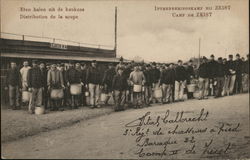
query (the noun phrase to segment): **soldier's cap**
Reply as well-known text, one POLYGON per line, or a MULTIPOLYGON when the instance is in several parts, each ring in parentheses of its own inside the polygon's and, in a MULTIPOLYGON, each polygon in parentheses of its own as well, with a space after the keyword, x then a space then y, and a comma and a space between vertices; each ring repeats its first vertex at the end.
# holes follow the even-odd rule
POLYGON ((225 58, 222 59, 225 61, 227 61, 227 59, 225 58))
POLYGON ((182 62, 182 60, 178 60, 178 64, 180 62, 182 62))
POLYGON ((150 64, 146 64, 146 67, 151 67, 151 65, 150 64))
POLYGON ((156 66, 156 62, 152 62, 152 65, 155 66, 156 66))
POLYGON ((231 54, 228 56, 231 58, 233 58, 233 55, 231 54))
POLYGON ((210 54, 210 57, 214 57, 213 53, 211 56, 210 54))
POLYGON ((221 61, 222 59, 222 57, 220 57, 217 59, 221 61))
POLYGON ((202 58, 203 60, 207 60, 207 59, 204 55, 202 58))
POLYGON ((193 60, 189 60, 189 62, 193 62, 193 60))
POLYGON ((240 54, 237 53, 236 56, 239 57, 240 57, 240 54))

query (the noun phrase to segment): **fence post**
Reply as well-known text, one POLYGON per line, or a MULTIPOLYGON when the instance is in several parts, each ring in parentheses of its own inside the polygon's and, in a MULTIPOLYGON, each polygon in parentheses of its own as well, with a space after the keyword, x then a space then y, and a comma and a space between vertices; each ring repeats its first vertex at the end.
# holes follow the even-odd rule
POLYGON ((24 35, 22 35, 22 39, 24 42, 24 35))

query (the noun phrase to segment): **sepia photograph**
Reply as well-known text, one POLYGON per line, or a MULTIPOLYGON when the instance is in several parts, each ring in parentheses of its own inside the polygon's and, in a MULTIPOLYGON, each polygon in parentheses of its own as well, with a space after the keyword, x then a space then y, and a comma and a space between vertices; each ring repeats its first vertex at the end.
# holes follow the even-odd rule
POLYGON ((249 0, 123 0, 0 0, 1 115, 1 159, 170 159, 211 160, 216 159, 243 160, 250 159, 250 117, 249 94, 249 0))

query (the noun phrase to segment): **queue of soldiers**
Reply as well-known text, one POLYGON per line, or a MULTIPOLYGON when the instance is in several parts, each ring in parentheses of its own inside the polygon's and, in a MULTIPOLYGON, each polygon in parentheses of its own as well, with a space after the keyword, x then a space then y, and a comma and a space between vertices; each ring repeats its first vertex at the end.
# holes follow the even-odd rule
POLYGON ((198 96, 194 96, 199 100, 208 98, 208 96, 213 96, 216 98, 241 93, 247 88, 249 92, 249 54, 246 60, 237 53, 234 61, 233 55, 229 55, 228 59, 219 57, 216 61, 214 55, 210 55, 210 59, 203 57, 200 65, 196 67, 191 59, 188 63, 183 64, 182 60, 178 60, 177 64, 172 63, 168 64, 158 64, 154 62, 149 64, 132 62, 128 63, 124 63, 122 59, 118 65, 112 63, 108 64, 108 69, 103 73, 98 66, 95 60, 91 61, 91 65, 70 62, 67 67, 63 64, 46 64, 33 59, 31 68, 27 60, 23 62, 23 66, 19 71, 15 62, 11 62, 11 68, 7 71, 6 89, 9 93, 9 102, 12 109, 20 109, 21 105, 28 106, 29 113, 33 114, 36 107, 43 107, 48 110, 62 110, 66 107, 72 109, 88 105, 92 108, 99 108, 108 105, 110 98, 113 97, 114 101, 114 107, 115 111, 121 111, 128 107, 140 108, 151 105, 153 103, 160 103, 164 104, 173 102, 184 101, 184 99, 193 99, 197 86, 198 90, 198 96))

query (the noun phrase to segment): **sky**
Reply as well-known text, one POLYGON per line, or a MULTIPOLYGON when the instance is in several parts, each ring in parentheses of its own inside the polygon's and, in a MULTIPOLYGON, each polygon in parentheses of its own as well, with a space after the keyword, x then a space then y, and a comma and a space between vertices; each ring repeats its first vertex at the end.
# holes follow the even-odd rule
MULTIPOLYGON (((178 59, 187 60, 191 57, 198 57, 199 51, 199 37, 201 40, 200 55, 209 57, 212 53, 217 57, 224 57, 233 54, 239 53, 244 57, 249 51, 249 15, 248 0, 178 0, 146 1, 148 0, 136 1, 132 0, 126 1, 111 1, 113 0, 92 1, 68 0, 58 1, 11 0, 1 0, 1 32, 49 37, 91 44, 97 44, 106 45, 110 48, 114 47, 115 5, 118 9, 117 42, 117 55, 122 56, 128 59, 132 59, 135 57, 140 57, 146 61, 169 62, 177 61, 178 59), (213 10, 212 17, 173 17, 172 13, 190 13, 196 11, 155 11, 155 6, 162 7, 203 7, 210 6, 214 7, 218 5, 231 5, 230 10, 213 10), (56 10, 59 7, 63 8, 68 7, 84 8, 84 12, 73 13, 69 12, 20 12, 20 7, 28 8, 39 7, 48 9, 53 6, 56 10), (54 19, 56 20, 46 19, 20 19, 20 14, 25 15, 61 15, 79 15, 78 20, 54 19)), ((46 40, 44 38, 35 40, 46 40)), ((2 33, 2 37, 7 36, 2 33)), ((13 38, 19 36, 10 36, 13 38)), ((57 43, 66 43, 61 41, 57 43)))

